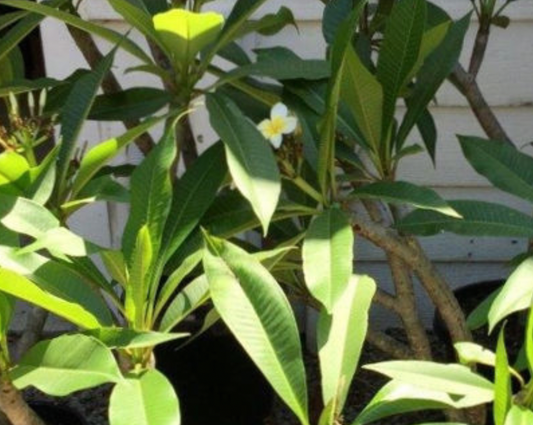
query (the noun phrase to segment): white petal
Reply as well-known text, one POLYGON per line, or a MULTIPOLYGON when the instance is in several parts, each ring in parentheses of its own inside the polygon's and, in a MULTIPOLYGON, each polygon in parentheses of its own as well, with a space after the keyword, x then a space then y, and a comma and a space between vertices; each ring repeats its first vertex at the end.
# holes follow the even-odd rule
POLYGON ((258 130, 262 133, 265 138, 269 138, 269 134, 268 130, 270 126, 271 123, 270 120, 266 119, 257 125, 258 130))
POLYGON ((287 106, 280 102, 273 106, 272 110, 271 111, 271 118, 273 119, 276 117, 281 117, 285 118, 288 114, 288 110, 287 106))
POLYGON ((287 117, 285 120, 285 127, 283 132, 284 134, 288 134, 292 133, 296 130, 298 123, 298 122, 297 118, 293 117, 287 117))
POLYGON ((270 142, 273 146, 275 149, 279 149, 281 145, 283 140, 283 136, 281 135, 276 135, 270 138, 270 142))

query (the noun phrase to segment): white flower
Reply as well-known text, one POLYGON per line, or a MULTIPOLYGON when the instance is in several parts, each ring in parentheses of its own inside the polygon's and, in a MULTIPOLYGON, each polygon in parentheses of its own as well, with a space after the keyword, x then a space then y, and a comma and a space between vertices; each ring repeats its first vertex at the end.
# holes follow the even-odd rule
POLYGON ((288 108, 282 103, 278 103, 272 108, 270 119, 266 119, 259 124, 258 128, 266 139, 277 149, 280 147, 283 140, 283 136, 291 133, 295 131, 297 127, 297 120, 295 117, 289 116, 288 108))

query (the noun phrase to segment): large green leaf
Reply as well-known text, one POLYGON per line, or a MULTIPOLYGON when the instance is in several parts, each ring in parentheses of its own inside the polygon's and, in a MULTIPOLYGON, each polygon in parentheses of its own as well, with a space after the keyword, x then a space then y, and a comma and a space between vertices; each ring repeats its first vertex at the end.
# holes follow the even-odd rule
POLYGON ((164 260, 168 260, 185 240, 197 225, 213 202, 217 193, 227 174, 227 169, 224 156, 224 149, 222 143, 217 143, 204 152, 184 174, 175 186, 170 213, 165 228, 163 239, 164 260))
POLYGON ((530 308, 533 300, 533 258, 528 258, 513 272, 505 284, 503 288, 496 297, 491 306, 488 314, 489 326, 490 332, 494 329, 498 323, 513 313, 530 308))
POLYGON ((417 123, 429 104, 434 98, 438 90, 451 72, 459 59, 467 29, 468 29, 470 20, 470 14, 452 25, 443 41, 427 59, 418 74, 416 83, 407 103, 408 108, 397 135, 399 147, 403 146, 405 140, 413 128, 417 123))
POLYGON ((387 135, 393 120, 396 107, 397 98, 400 92, 418 59, 426 22, 426 0, 404 0, 395 4, 391 14, 387 21, 383 44, 380 51, 377 69, 377 76, 383 87, 384 93, 383 116, 383 136, 387 135))
POLYGON ((430 210, 454 217, 460 218, 460 215, 443 199, 436 192, 431 189, 414 185, 410 183, 401 181, 387 182, 384 181, 362 186, 351 192, 350 197, 366 199, 375 199, 382 200, 388 203, 397 204, 405 204, 413 206, 419 209, 430 210))
POLYGON ((225 241, 209 237, 207 241, 208 247, 205 254, 204 265, 214 305, 224 321, 279 395, 305 425, 309 424, 307 408, 307 393, 305 373, 297 325, 288 300, 276 281, 258 261, 241 249, 225 241))
POLYGON ((498 188, 522 198, 533 202, 533 158, 521 152, 515 147, 510 144, 503 142, 491 140, 487 140, 476 137, 459 136, 462 149, 465 156, 476 171, 485 177, 498 188))
MULTIPOLYGON (((56 291, 51 292, 34 283, 23 275, 7 269, 0 269, 0 290, 15 297, 43 308, 48 311, 69 321, 80 327, 87 329, 91 329, 106 325, 110 325, 111 321, 108 319, 101 320, 98 314, 91 312, 92 300, 83 300, 71 299, 57 295, 56 291)), ((40 283, 43 278, 39 278, 40 283)), ((72 288, 68 290, 72 293, 72 288)))
POLYGON ((164 333, 148 331, 137 331, 127 328, 97 328, 99 329, 90 330, 85 333, 101 341, 106 347, 114 349, 117 348, 133 349, 140 348, 148 348, 181 338, 185 337, 189 334, 169 333, 164 333))
POLYGON ((49 152, 45 158, 41 161, 39 165, 31 170, 32 178, 32 183, 26 193, 26 197, 43 206, 48 202, 53 193, 56 180, 56 161, 59 149, 58 144, 56 147, 49 152))
POLYGON ((83 158, 80 164, 79 169, 72 186, 71 193, 71 198, 76 199, 77 194, 82 190, 89 181, 125 147, 162 120, 162 118, 149 119, 137 126, 129 130, 121 136, 107 140, 90 149, 83 158))
POLYGON ((271 148, 258 129, 239 109, 232 100, 224 96, 211 94, 207 96, 207 107, 210 113, 210 120, 213 127, 225 144, 228 166, 237 188, 250 203, 261 222, 265 235, 272 217, 276 209, 281 191, 281 185, 280 176, 276 161, 271 148))
POLYGON ((320 134, 318 166, 318 180, 323 196, 326 197, 330 188, 335 188, 335 151, 337 118, 341 93, 341 89, 346 61, 346 56, 351 48, 351 42, 354 32, 354 28, 364 1, 360 1, 359 6, 351 12, 343 22, 338 31, 332 49, 330 63, 331 61, 331 75, 328 84, 324 114, 319 128, 320 134))
POLYGON ((127 121, 140 119, 154 114, 168 105, 172 98, 171 94, 161 89, 145 87, 138 87, 125 90, 120 92, 108 94, 104 94, 97 96, 87 119, 99 121, 127 121))
POLYGON ((171 168, 177 152, 173 131, 173 126, 170 126, 161 140, 148 156, 135 170, 130 180, 131 192, 131 200, 130 215, 124 231, 122 245, 127 262, 132 254, 137 236, 141 228, 146 225, 149 231, 154 258, 158 255, 165 225, 171 206, 172 196, 171 168))
POLYGON ((356 418, 352 425, 364 425, 385 418, 396 415, 425 410, 440 410, 448 408, 466 408, 475 406, 479 404, 478 398, 469 396, 458 398, 450 395, 445 392, 428 389, 421 389, 416 383, 410 384, 397 381, 391 381, 382 388, 365 407, 361 413, 356 418))
POLYGON ((30 165, 26 159, 21 155, 13 151, 5 151, 0 154, 0 193, 11 195, 24 195, 31 183, 30 165))
POLYGON ((322 22, 322 31, 325 39, 328 44, 332 44, 335 40, 336 34, 343 22, 353 9, 353 0, 332 0, 327 3, 324 12, 322 22))
POLYGON ((346 69, 343 76, 341 90, 341 95, 346 104, 350 109, 358 126, 363 134, 368 144, 377 152, 380 145, 382 132, 383 104, 383 90, 382 86, 373 74, 364 65, 356 52, 353 48, 349 48, 346 55, 346 69))
POLYGON ((115 49, 97 65, 93 71, 83 76, 74 83, 71 91, 68 96, 62 109, 61 120, 61 143, 58 154, 57 179, 60 186, 58 196, 62 196, 62 192, 65 188, 67 183, 66 180, 70 166, 70 162, 74 154, 80 133, 102 82, 107 74, 110 70, 114 60, 115 54, 115 49))
POLYGON ((22 358, 17 366, 10 373, 11 378, 20 390, 32 386, 52 396, 65 396, 77 391, 94 387, 106 383, 120 383, 122 378, 119 368, 111 351, 100 342, 91 337, 82 335, 65 335, 52 340, 41 342, 35 346, 22 358))
POLYGON ((0 30, 2 30, 8 27, 28 15, 28 12, 22 11, 16 11, 18 12, 13 12, 5 13, 1 16, 0 17, 0 30))
POLYGON ((297 28, 296 20, 290 8, 283 6, 277 12, 264 15, 260 19, 253 21, 249 21, 243 25, 242 29, 238 37, 241 38, 246 35, 253 32, 257 32, 262 35, 268 36, 275 35, 287 26, 292 25, 297 28))
POLYGON ((14 80, 7 84, 0 85, 0 98, 7 97, 11 94, 16 95, 29 92, 36 90, 48 89, 59 86, 64 84, 64 82, 49 78, 39 78, 34 80, 20 79, 14 80))
POLYGON ((335 305, 343 296, 352 274, 353 249, 354 237, 347 216, 339 208, 332 208, 325 211, 313 220, 308 230, 304 241, 302 254, 303 258, 303 269, 307 286, 312 295, 325 306, 328 312, 332 313, 335 305))
POLYGON ((479 375, 473 372, 466 366, 454 364, 442 364, 423 361, 391 361, 364 366, 365 368, 382 374, 400 382, 412 385, 425 390, 444 392, 450 395, 476 397, 478 403, 483 404, 492 401, 494 397, 494 386, 491 382, 479 375))
POLYGON ((173 387, 163 374, 154 369, 150 369, 139 374, 129 374, 125 380, 116 385, 111 395, 109 411, 110 419, 110 425, 180 425, 181 419, 179 403, 173 387))
POLYGON ((0 194, 0 223, 10 230, 36 238, 41 236, 48 231, 60 227, 59 220, 50 212, 45 208, 37 203, 27 199, 13 196, 0 194))
MULTIPOLYGON (((0 5, 4 5, 26 10, 43 16, 31 15, 18 24, 21 24, 30 18, 34 20, 34 24, 25 35, 35 28, 44 17, 50 17, 58 19, 67 24, 104 39, 115 45, 120 45, 122 49, 133 55, 145 63, 152 63, 150 57, 136 44, 122 34, 58 9, 51 6, 58 6, 66 2, 65 0, 58 0, 51 2, 49 6, 42 3, 37 3, 27 0, 1 0, 0 5)), ((2 47, 0 43, 0 51, 1 53, 2 47)))
POLYGON ((170 54, 174 62, 177 67, 185 67, 191 64, 200 51, 212 43, 216 41, 222 29, 224 21, 224 17, 218 13, 212 12, 197 13, 184 9, 177 9, 177 8, 155 15, 153 19, 155 30, 162 43, 170 54))
POLYGON ((533 237, 533 219, 527 215, 508 207, 502 205, 479 201, 459 200, 461 201, 448 201, 449 205, 463 218, 461 219, 426 210, 416 210, 397 223, 397 228, 408 233, 425 236, 434 235, 446 231, 468 236, 521 237, 533 237))
POLYGON ((368 328, 368 314, 376 288, 375 282, 367 276, 352 276, 340 299, 333 308, 330 315, 325 311, 320 312, 317 331, 318 349, 322 382, 322 394, 324 405, 334 402, 336 416, 341 414, 354 376, 356 371, 368 328))

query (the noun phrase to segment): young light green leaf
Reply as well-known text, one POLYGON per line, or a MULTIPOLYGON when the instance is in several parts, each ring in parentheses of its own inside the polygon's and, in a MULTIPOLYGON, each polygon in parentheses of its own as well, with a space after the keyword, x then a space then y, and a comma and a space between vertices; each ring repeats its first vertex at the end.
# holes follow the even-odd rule
POLYGON ((376 288, 375 282, 367 276, 359 276, 353 275, 350 280, 339 300, 334 306, 329 315, 326 311, 321 311, 318 324, 317 335, 318 349, 322 382, 322 394, 324 405, 334 402, 335 408, 334 416, 338 417, 342 412, 354 376, 356 371, 368 328, 368 314, 376 288))
POLYGON ((508 414, 506 418, 505 425, 528 425, 533 423, 533 411, 527 408, 521 407, 514 404, 510 409, 508 414))
POLYGON ((480 364, 493 367, 496 365, 496 354, 490 350, 485 348, 478 344, 469 342, 460 342, 453 345, 458 355, 460 363, 468 366, 472 366, 476 364, 480 364))
POLYGON ((180 425, 181 419, 179 403, 173 387, 163 374, 154 369, 150 369, 137 375, 133 374, 128 375, 125 380, 116 385, 111 395, 109 411, 111 425, 180 425))
POLYGON ((354 238, 352 230, 346 215, 339 208, 332 208, 325 211, 313 220, 308 230, 304 241, 302 254, 303 258, 303 269, 307 286, 312 295, 325 306, 328 312, 332 312, 336 303, 341 299, 348 284, 353 268, 353 248, 354 238))
POLYGON ((24 195, 31 182, 30 166, 26 159, 21 155, 12 151, 6 151, 0 154, 0 193, 11 195, 24 195))
POLYGON ((467 324, 470 330, 476 330, 488 324, 488 315, 494 301, 499 294, 503 288, 499 288, 491 294, 480 304, 471 312, 467 318, 467 324))
POLYGON ((417 210, 409 214, 396 224, 397 228, 407 233, 424 236, 431 236, 446 231, 468 236, 519 237, 524 238, 533 237, 533 219, 526 214, 503 205, 480 201, 462 200, 458 201, 448 201, 449 204, 463 219, 453 217, 432 211, 422 210, 417 210))
POLYGON ((492 304, 488 314, 489 322, 489 330, 492 332, 498 323, 510 315, 518 311, 525 310, 531 306, 533 299, 533 258, 528 258, 513 272, 492 304))
POLYGON ((212 12, 197 13, 184 9, 177 8, 155 15, 153 19, 154 26, 159 39, 171 56, 176 66, 182 68, 190 65, 200 51, 212 43, 216 41, 222 29, 224 21, 224 17, 218 13, 212 12))
POLYGON ((209 284, 214 305, 224 321, 279 395, 297 416, 304 425, 309 425, 307 407, 307 393, 305 373, 297 325, 288 300, 276 281, 259 262, 243 250, 228 242, 207 236, 207 247, 204 259, 204 266, 209 284))
POLYGON ((169 332, 177 325, 186 318, 198 308, 207 302, 210 296, 209 291, 209 284, 205 275, 202 275, 195 279, 179 292, 164 311, 159 328, 160 332, 169 332))
POLYGON ((6 335, 9 330, 12 316, 13 316, 15 304, 15 299, 7 294, 0 292, 0 334, 1 338, 6 335))
POLYGON ((494 397, 494 387, 492 383, 486 379, 472 372, 468 367, 454 364, 442 364, 423 361, 391 361, 364 366, 364 368, 370 370, 380 373, 398 381, 417 386, 422 389, 443 392, 447 393, 451 395, 476 397, 479 404, 481 404, 492 401, 494 397))
POLYGON ((498 340, 496 356, 495 381, 494 417, 494 425, 505 425, 505 420, 508 412, 511 407, 513 394, 512 393, 510 368, 505 343, 505 327, 503 327, 500 332, 498 340))
POLYGON ((228 165, 236 186, 243 195, 250 203, 261 223, 265 234, 268 230, 269 224, 276 209, 281 191, 281 185, 280 176, 276 161, 271 148, 258 129, 239 109, 233 101, 224 96, 212 94, 207 96, 206 104, 210 114, 210 120, 213 127, 218 133, 225 145, 228 165))
POLYGON ((58 396, 65 396, 79 390, 92 388, 105 383, 120 383, 122 378, 119 368, 111 351, 100 342, 91 337, 79 334, 62 336, 55 339, 38 343, 22 358, 17 366, 9 374, 16 387, 22 390, 30 386, 35 387, 49 395, 58 396))
POLYGON ((406 204, 421 209, 436 211, 457 218, 461 217, 438 193, 431 189, 414 185, 410 183, 401 181, 395 181, 393 182, 379 182, 366 185, 360 187, 351 192, 350 197, 366 199, 377 199, 394 204, 406 204))

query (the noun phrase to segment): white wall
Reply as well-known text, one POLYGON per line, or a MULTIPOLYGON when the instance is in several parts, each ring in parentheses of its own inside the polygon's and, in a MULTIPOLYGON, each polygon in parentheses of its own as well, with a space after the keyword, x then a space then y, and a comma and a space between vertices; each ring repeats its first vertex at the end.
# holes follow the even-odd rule
MULTIPOLYGON (((533 73, 530 68, 533 61, 533 1, 519 0, 507 10, 514 23, 506 30, 496 29, 487 54, 487 60, 479 78, 481 87, 509 133, 518 145, 523 145, 533 140, 533 73)), ((455 134, 483 134, 464 100, 450 85, 446 85, 438 96, 438 104, 432 108, 438 125, 439 135, 437 168, 433 167, 426 155, 405 160, 401 172, 401 178, 420 184, 435 187, 447 198, 482 199, 503 202, 529 213, 529 206, 490 187, 488 183, 473 172, 461 155, 455 134)), ((449 235, 422 239, 424 246, 454 287, 481 280, 504 277, 507 272, 505 262, 525 249, 525 242, 511 239, 465 238, 449 235)), ((320 21, 322 6, 318 0, 271 0, 258 14, 275 11, 282 5, 292 8, 298 20, 299 33, 293 28, 288 28, 273 38, 249 37, 243 42, 246 49, 277 45, 290 46, 302 57, 323 57, 324 51, 320 21)), ((48 74, 53 77, 62 78, 78 67, 85 65, 62 24, 48 18, 42 27, 48 74)), ((109 243, 109 212, 104 205, 85 211, 74 219, 75 228, 103 244, 109 243)), ((384 287, 391 287, 388 270, 379 251, 362 242, 358 242, 357 271, 372 273, 384 287)), ((116 30, 125 31, 129 29, 103 0, 90 0, 83 3, 83 15, 116 30)), ((124 74, 124 70, 135 63, 130 55, 120 52, 114 70, 126 86, 155 83, 144 74, 124 74)), ((87 125, 83 136, 91 143, 121 133, 122 127, 118 124, 91 124, 87 125)), ((465 0, 434 0, 457 18, 467 13, 469 2, 465 0)), ((209 139, 213 136, 202 110, 195 114, 194 126, 198 133, 209 139)), ((233 0, 219 0, 207 6, 228 13, 233 0)), ((474 23, 468 35, 463 62, 470 52, 476 28, 474 23)), ((429 324, 432 313, 426 298, 420 294, 424 317, 429 324)), ((125 154, 130 159, 139 159, 139 153, 132 149, 125 154)), ((112 213, 112 220, 120 222, 124 212, 112 213)), ((389 320, 384 316, 380 316, 382 322, 389 320)))

